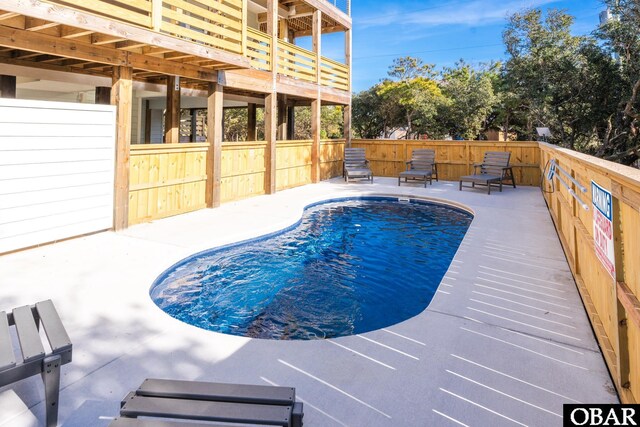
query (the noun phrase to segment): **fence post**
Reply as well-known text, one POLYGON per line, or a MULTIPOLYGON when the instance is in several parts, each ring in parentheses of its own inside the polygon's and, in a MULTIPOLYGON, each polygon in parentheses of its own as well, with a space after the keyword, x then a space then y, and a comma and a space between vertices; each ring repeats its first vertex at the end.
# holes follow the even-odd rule
POLYGON ((616 269, 614 284, 615 308, 616 322, 618 326, 618 333, 613 344, 616 355, 618 368, 616 381, 621 389, 628 389, 631 387, 630 376, 628 325, 629 320, 627 312, 625 307, 618 296, 618 292, 626 292, 624 264, 623 228, 620 205, 621 203, 615 190, 616 185, 612 181, 612 212, 614 243, 615 270, 616 269))

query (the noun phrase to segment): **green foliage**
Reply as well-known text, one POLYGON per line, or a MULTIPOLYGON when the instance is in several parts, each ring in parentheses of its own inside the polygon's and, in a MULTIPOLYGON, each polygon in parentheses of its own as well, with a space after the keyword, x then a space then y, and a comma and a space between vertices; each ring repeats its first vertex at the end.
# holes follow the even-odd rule
MULTIPOLYGON (((321 106, 321 126, 320 135, 321 139, 337 139, 343 137, 343 108, 338 106, 321 106)), ((294 111, 294 136, 290 139, 301 140, 308 140, 312 138, 311 123, 311 107, 296 107, 294 111)))
POLYGON ((481 131, 486 129, 490 115, 499 101, 494 91, 494 80, 495 76, 491 68, 487 70, 476 70, 462 60, 457 63, 455 68, 445 68, 442 74, 441 86, 447 102, 441 104, 440 114, 443 126, 447 133, 455 138, 470 139, 478 139, 481 131))
POLYGON ((248 127, 247 128, 248 118, 247 108, 225 108, 223 111, 223 123, 224 141, 245 141, 247 137, 248 127))

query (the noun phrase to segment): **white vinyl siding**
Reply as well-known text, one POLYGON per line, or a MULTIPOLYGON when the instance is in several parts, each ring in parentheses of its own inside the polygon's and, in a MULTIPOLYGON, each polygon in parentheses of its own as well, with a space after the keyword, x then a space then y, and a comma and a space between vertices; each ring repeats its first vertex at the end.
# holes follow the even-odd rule
POLYGON ((115 133, 115 107, 111 106, 25 100, 0 99, 0 253, 111 228, 113 224, 115 133))

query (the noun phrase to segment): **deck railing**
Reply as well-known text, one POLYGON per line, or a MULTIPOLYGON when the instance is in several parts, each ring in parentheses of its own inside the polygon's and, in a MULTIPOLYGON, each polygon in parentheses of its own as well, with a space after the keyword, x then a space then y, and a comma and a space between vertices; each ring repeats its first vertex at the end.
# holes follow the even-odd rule
POLYGON ((321 56, 321 85, 332 87, 346 91, 349 90, 349 69, 347 65, 338 62, 321 56))
POLYGON ((191 42, 201 45, 213 47, 234 53, 243 54, 243 22, 246 12, 243 8, 243 0, 212 0, 205 3, 177 0, 95 0, 91 1, 81 0, 46 0, 50 3, 62 5, 110 18, 110 19, 136 25, 191 42))
POLYGON ((317 57, 315 53, 306 50, 290 43, 278 39, 278 73, 294 78, 311 82, 316 82, 316 77, 317 57))
POLYGON ((249 59, 252 67, 259 70, 270 71, 272 69, 270 52, 272 40, 271 36, 252 28, 247 28, 247 48, 246 55, 249 59))

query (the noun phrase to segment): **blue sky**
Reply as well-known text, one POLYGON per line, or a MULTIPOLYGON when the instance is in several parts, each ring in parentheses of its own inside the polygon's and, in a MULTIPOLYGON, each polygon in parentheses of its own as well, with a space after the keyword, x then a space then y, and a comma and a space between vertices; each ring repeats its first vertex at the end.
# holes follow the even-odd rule
MULTIPOLYGON (((460 57, 473 64, 505 58, 501 35, 510 14, 530 7, 565 9, 576 18, 573 30, 574 34, 588 34, 598 25, 598 14, 605 8, 600 0, 403 0, 391 1, 369 0, 352 0, 353 36, 353 88, 355 92, 369 88, 387 75, 387 71, 394 58, 408 55, 421 58, 424 62, 436 64, 437 68, 453 65, 460 57)), ((344 54, 342 34, 328 35, 323 36, 323 55, 342 60, 344 54)))

